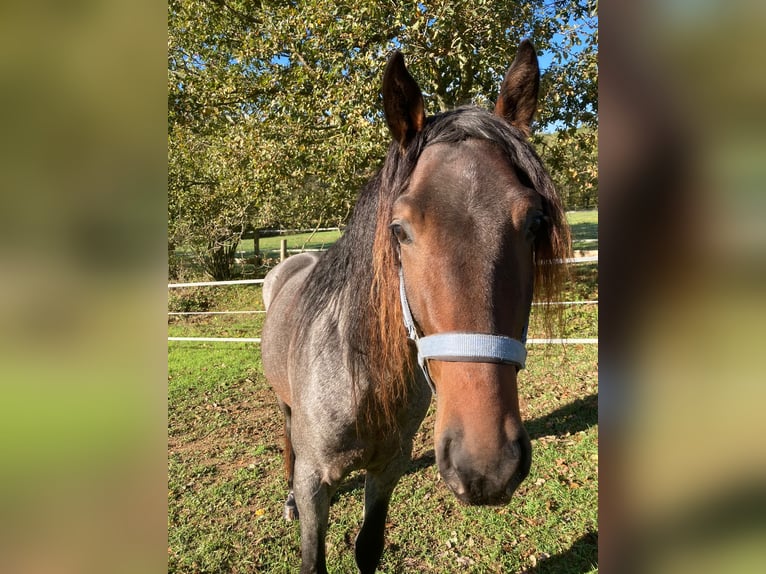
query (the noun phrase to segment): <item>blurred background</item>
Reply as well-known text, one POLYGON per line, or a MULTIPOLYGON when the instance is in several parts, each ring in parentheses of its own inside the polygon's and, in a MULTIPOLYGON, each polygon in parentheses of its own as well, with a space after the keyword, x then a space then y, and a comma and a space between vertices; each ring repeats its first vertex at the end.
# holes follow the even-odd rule
POLYGON ((0 476, 0 572, 162 572, 166 561, 166 424, 165 259, 166 151, 166 5, 140 0, 136 2, 52 2, 4 3, 0 10, 0 180, 3 186, 0 213, 0 476))
MULTIPOLYGON (((0 74, 2 106, 0 294, 0 572, 160 572, 166 565, 166 452, 167 114, 167 6, 141 1, 80 3, 30 2, 0 7, 0 74)), ((764 446, 764 343, 766 252, 764 173, 766 169, 766 6, 760 2, 667 0, 599 3, 599 181, 601 272, 600 352, 601 498, 600 568, 605 572, 754 572, 766 565, 766 450, 764 446)))
POLYGON ((747 572, 762 571, 766 562, 766 457, 762 408, 766 394, 761 356, 764 343, 766 256, 765 196, 766 154, 766 83, 765 6, 759 2, 675 1, 600 3, 600 141, 599 170, 602 256, 600 334, 600 566, 604 572, 747 572))

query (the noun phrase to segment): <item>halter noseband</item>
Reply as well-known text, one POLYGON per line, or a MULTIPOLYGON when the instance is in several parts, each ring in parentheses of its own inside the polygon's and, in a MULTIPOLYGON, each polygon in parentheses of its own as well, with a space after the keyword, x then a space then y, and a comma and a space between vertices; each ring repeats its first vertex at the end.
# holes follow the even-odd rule
POLYGON ((525 325, 521 341, 505 336, 476 333, 449 332, 419 337, 406 295, 402 268, 399 266, 400 296, 404 322, 409 338, 416 343, 418 354, 418 362, 433 393, 436 393, 435 385, 430 377, 426 360, 431 359, 454 362, 478 362, 511 364, 520 369, 525 368, 526 350, 524 344, 526 340, 527 327, 525 325))

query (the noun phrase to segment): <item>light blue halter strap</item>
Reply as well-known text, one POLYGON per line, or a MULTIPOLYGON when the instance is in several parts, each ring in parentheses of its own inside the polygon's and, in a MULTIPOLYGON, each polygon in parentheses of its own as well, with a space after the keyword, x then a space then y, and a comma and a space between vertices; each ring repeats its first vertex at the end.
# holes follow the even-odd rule
MULTIPOLYGON (((400 297, 404 322, 409 338, 416 343, 419 364, 431 389, 435 394, 435 387, 430 377, 426 361, 428 359, 457 362, 478 362, 511 364, 520 369, 525 368, 526 350, 523 342, 509 337, 488 334, 451 332, 419 337, 406 295, 403 274, 401 267, 399 269, 400 289, 400 297)), ((525 325, 523 336, 525 341, 527 329, 525 325)))
POLYGON ((525 347, 521 342, 509 337, 476 333, 461 333, 451 332, 428 336, 419 339, 418 346, 420 353, 424 358, 460 362, 483 362, 513 364, 522 370, 525 365, 526 351, 525 347))

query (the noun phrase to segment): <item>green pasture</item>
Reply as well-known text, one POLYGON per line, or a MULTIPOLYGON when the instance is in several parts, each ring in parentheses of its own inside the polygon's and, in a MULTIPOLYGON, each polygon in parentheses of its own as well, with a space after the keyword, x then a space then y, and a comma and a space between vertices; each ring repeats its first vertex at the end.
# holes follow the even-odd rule
POLYGON ((598 209, 589 209, 580 211, 567 211, 567 220, 572 236, 572 249, 575 251, 594 251, 598 250, 598 209))
MULTIPOLYGON (((269 256, 278 255, 282 238, 287 240, 288 249, 326 249, 331 245, 340 237, 341 233, 338 229, 330 231, 318 231, 315 233, 309 232, 283 236, 263 237, 259 241, 259 248, 262 254, 269 256)), ((247 254, 254 254, 254 239, 247 239, 240 242, 239 250, 247 254)))
MULTIPOLYGON (((527 367, 520 377, 519 388, 523 416, 533 444, 532 472, 506 507, 468 507, 458 502, 438 475, 433 448, 434 405, 415 439, 413 462, 395 491, 388 520, 386 546, 379 572, 387 573, 542 573, 579 574, 597 571, 598 499, 597 346, 593 345, 530 346, 527 367)), ((258 344, 168 342, 168 571, 174 573, 205 573, 298 572, 300 523, 287 523, 281 518, 286 489, 282 468, 283 423, 273 395, 263 377, 258 344)), ((328 566, 332 572, 354 573, 353 542, 360 525, 363 505, 363 476, 358 472, 347 478, 334 499, 327 542, 328 566)), ((170 309, 209 310, 262 310, 260 286, 240 286, 170 290, 170 309)), ((169 336, 260 336, 263 314, 169 317, 169 336)), ((585 305, 563 308, 561 332, 556 337, 597 337, 598 306, 585 305)), ((574 266, 564 299, 598 299, 598 264, 574 266)), ((533 308, 529 337, 543 337, 538 308, 533 308)), ((598 213, 588 212, 572 225, 596 226, 598 213)))
POLYGON ((567 220, 570 226, 573 250, 598 250, 598 209, 566 212, 567 220))

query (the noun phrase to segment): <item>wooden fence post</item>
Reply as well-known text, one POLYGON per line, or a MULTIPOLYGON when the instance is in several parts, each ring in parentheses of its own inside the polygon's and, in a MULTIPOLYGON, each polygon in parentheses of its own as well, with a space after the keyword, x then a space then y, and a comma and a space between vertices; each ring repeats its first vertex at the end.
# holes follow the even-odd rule
POLYGON ((281 239, 280 242, 280 261, 284 261, 287 257, 287 240, 285 239, 281 239))

